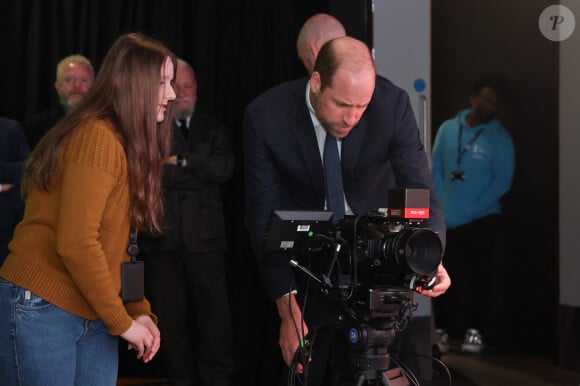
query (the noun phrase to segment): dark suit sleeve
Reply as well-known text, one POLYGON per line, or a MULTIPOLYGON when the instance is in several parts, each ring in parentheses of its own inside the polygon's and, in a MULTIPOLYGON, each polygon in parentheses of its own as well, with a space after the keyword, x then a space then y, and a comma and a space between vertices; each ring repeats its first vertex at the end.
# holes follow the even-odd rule
POLYGON ((22 176, 23 164, 29 154, 29 149, 22 129, 20 123, 10 120, 0 120, 0 128, 2 141, 0 155, 1 155, 0 164, 0 183, 7 183, 15 185, 19 185, 22 176))
POLYGON ((196 132, 195 137, 192 142, 187 148, 183 155, 187 162, 187 166, 184 168, 173 165, 167 165, 165 176, 167 177, 165 186, 170 186, 171 188, 195 190, 201 184, 215 184, 220 185, 226 182, 233 174, 235 163, 233 152, 230 139, 224 125, 213 120, 204 118, 195 121, 195 128, 196 132))
POLYGON ((255 254, 269 295, 273 300, 292 290, 292 272, 288 265, 288 258, 281 255, 271 255, 265 256, 262 252, 262 246, 266 228, 272 208, 279 207, 280 188, 279 184, 280 176, 269 147, 266 143, 260 129, 266 126, 263 122, 257 123, 251 108, 248 108, 245 113, 243 122, 244 128, 244 164, 245 186, 245 199, 246 205, 245 220, 255 254))
POLYGON ((434 187, 426 153, 420 138, 420 132, 417 126, 407 93, 401 91, 397 100, 395 112, 395 131, 392 140, 389 144, 389 153, 392 154, 391 160, 397 184, 401 188, 421 188, 430 190, 430 219, 423 224, 436 232, 444 245, 446 240, 446 231, 443 213, 441 204, 437 197, 434 187))
MULTIPOLYGON (((9 190, 0 192, 0 238, 4 241, 11 240, 14 226, 22 219, 24 208, 24 203, 20 194, 20 182, 23 168, 23 164, 29 153, 28 146, 22 129, 20 123, 8 119, 0 118, 0 184, 10 184, 15 185, 9 190)), ((8 253, 7 244, 0 245, 0 264, 8 253)))

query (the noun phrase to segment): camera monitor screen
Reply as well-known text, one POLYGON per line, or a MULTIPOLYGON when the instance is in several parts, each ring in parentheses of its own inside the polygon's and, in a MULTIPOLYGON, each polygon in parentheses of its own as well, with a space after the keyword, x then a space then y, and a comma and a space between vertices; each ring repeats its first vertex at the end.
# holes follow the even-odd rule
MULTIPOLYGON (((308 251, 315 241, 317 235, 328 235, 330 229, 333 212, 321 210, 306 210, 302 211, 282 210, 273 210, 269 220, 264 241, 264 253, 285 252, 301 253, 308 251)), ((315 244, 321 244, 318 240, 315 244)))

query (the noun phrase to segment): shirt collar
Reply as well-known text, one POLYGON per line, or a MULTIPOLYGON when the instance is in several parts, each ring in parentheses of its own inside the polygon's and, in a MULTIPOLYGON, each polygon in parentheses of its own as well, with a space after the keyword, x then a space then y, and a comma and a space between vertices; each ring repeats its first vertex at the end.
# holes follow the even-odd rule
POLYGON ((312 122, 315 128, 322 125, 320 123, 316 116, 314 109, 311 103, 309 95, 310 93, 310 82, 307 82, 306 89, 305 98, 312 122))
MULTIPOLYGON (((191 116, 187 116, 189 117, 185 118, 186 124, 189 129, 190 126, 191 116)), ((182 119, 176 119, 174 120, 177 126, 179 127, 180 125, 180 121, 184 120, 182 119)))

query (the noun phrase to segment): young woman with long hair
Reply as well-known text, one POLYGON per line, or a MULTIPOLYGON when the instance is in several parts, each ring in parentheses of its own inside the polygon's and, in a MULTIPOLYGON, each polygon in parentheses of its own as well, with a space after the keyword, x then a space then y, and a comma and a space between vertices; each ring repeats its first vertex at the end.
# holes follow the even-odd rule
POLYGON ((130 33, 119 37, 106 55, 95 82, 81 103, 46 134, 26 162, 22 187, 26 202, 25 214, 10 244, 10 254, 0 270, 0 379, 10 385, 116 385, 118 363, 117 336, 127 340, 129 348, 137 350, 137 358, 149 362, 160 347, 160 335, 149 303, 145 298, 126 302, 122 298, 122 264, 131 260, 128 251, 130 229, 159 232, 163 217, 162 170, 169 151, 171 127, 168 110, 175 95, 172 85, 176 63, 176 57, 160 42, 140 34, 130 33))

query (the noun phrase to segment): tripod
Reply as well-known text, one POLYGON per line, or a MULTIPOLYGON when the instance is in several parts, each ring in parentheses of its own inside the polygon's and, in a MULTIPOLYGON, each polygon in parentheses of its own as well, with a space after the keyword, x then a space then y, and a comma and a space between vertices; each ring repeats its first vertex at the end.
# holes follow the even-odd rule
POLYGON ((347 355, 348 361, 347 365, 342 370, 339 386, 361 386, 365 385, 370 386, 409 386, 410 383, 405 374, 400 367, 391 365, 391 360, 390 355, 386 346, 390 345, 394 336, 394 332, 373 330, 373 334, 382 336, 386 333, 393 336, 385 344, 380 347, 373 347, 362 350, 350 351, 347 355))
POLYGON ((408 292, 389 288, 374 287, 372 291, 364 291, 369 295, 359 299, 358 304, 365 304, 365 310, 351 313, 353 317, 344 322, 343 330, 346 334, 348 339, 347 365, 340 369, 341 374, 339 386, 407 386, 411 384, 405 373, 391 358, 388 349, 395 340, 396 324, 400 317, 406 318, 406 306, 410 301, 408 292))
MULTIPOLYGON (((345 280, 343 274, 334 281, 326 282, 330 274, 320 279, 309 270, 291 259, 290 265, 303 271, 321 287, 321 293, 337 306, 338 314, 326 327, 347 337, 347 348, 336 357, 342 357, 331 369, 332 386, 407 386, 411 385, 407 376, 414 378, 412 373, 406 372, 398 366, 396 361, 391 359, 388 349, 393 343, 396 331, 402 331, 411 318, 416 306, 413 302, 413 294, 411 290, 389 285, 361 284, 355 280, 354 285, 350 280, 345 280)), ((380 281, 381 277, 369 277, 380 281)), ((370 275, 365 271, 365 277, 370 275)))

